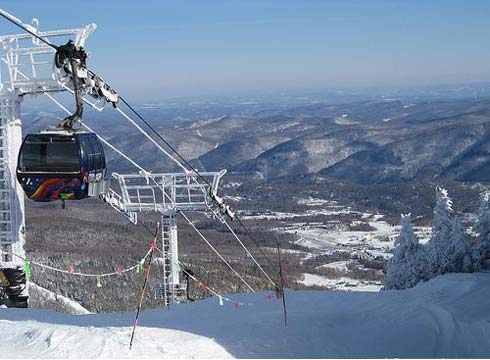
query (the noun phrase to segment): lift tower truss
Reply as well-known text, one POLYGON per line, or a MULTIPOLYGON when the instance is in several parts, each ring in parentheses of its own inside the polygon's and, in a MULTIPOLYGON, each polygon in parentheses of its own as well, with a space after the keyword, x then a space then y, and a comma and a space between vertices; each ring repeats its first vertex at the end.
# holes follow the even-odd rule
POLYGON ((220 180, 227 172, 223 170, 219 172, 201 172, 198 177, 194 172, 184 173, 146 173, 121 175, 113 172, 113 177, 118 183, 121 195, 112 189, 104 196, 106 201, 119 211, 127 215, 136 224, 138 220, 138 212, 157 212, 161 214, 162 249, 163 282, 159 288, 161 294, 155 294, 167 304, 184 300, 186 296, 186 287, 181 278, 181 273, 179 269, 178 244, 176 216, 179 211, 196 211, 205 212, 215 205, 213 198, 215 198, 220 180))
MULTIPOLYGON (((20 34, 0 36, 0 41, 2 48, 0 71, 0 268, 15 268, 21 265, 21 259, 12 256, 12 252, 24 257, 25 229, 24 194, 16 178, 17 157, 22 142, 21 103, 25 95, 34 95, 47 92, 62 92, 68 90, 70 81, 65 73, 54 66, 54 57, 56 50, 52 47, 38 40, 30 34, 20 34)), ((5 15, 28 28, 29 30, 46 39, 58 42, 70 39, 75 39, 75 45, 83 46, 87 37, 96 29, 96 25, 92 24, 80 29, 75 29, 41 32, 37 29, 38 21, 34 19, 32 25, 24 24, 18 19, 0 9, 0 11, 5 15)))

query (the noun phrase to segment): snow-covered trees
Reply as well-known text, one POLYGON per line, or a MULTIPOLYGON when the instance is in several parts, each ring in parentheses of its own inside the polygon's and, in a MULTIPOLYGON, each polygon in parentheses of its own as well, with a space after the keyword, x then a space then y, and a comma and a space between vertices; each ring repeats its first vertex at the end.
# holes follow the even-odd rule
POLYGON ((383 282, 384 288, 389 289, 403 289, 415 286, 420 280, 424 273, 424 252, 413 230, 411 223, 410 214, 401 216, 401 231, 399 236, 396 240, 393 256, 390 260, 388 266, 383 282))
POLYGON ((452 200, 449 198, 447 190, 437 187, 436 190, 436 204, 434 210, 434 215, 431 238, 429 242, 428 257, 429 272, 435 275, 445 273, 450 265, 450 259, 451 257, 449 249, 453 222, 451 217, 453 212, 452 205, 452 200))
POLYGON ((421 245, 413 231, 409 215, 402 216, 400 237, 396 240, 393 255, 387 266, 383 283, 385 289, 403 289, 411 287, 422 281, 447 272, 466 272, 479 271, 490 256, 490 193, 486 192, 482 196, 480 209, 473 230, 477 237, 472 247, 466 229, 460 218, 453 213, 452 202, 446 190, 437 186, 436 193, 436 202, 431 237, 427 245, 421 245))
POLYGON ((470 246, 464 225, 463 224, 459 217, 454 217, 451 224, 451 230, 449 244, 447 249, 445 258, 448 260, 447 265, 444 272, 470 272, 473 270, 472 259, 470 252, 470 246))
POLYGON ((490 193, 486 192, 482 195, 481 202, 479 212, 473 230, 477 235, 477 240, 475 244, 472 249, 471 253, 473 258, 473 267, 475 271, 479 271, 489 255, 490 255, 490 193))

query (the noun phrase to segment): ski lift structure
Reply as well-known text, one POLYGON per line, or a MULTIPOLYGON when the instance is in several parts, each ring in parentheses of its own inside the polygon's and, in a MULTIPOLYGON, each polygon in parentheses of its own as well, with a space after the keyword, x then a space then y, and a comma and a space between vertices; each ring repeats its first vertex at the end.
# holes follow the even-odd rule
MULTIPOLYGON (((32 32, 0 36, 3 52, 1 56, 0 94, 0 268, 22 274, 22 260, 12 254, 25 257, 24 247, 26 234, 25 227, 24 194, 33 199, 43 201, 81 199, 91 196, 97 196, 136 225, 140 213, 154 212, 161 215, 161 236, 163 256, 163 276, 160 295, 166 305, 186 299, 185 287, 178 264, 178 241, 176 215, 180 211, 207 211, 217 209, 224 213, 232 214, 217 193, 219 183, 226 171, 195 173, 181 165, 182 173, 152 173, 145 170, 107 141, 97 135, 97 140, 89 127, 81 120, 81 105, 85 104, 101 112, 106 105, 112 105, 140 130, 138 126, 117 107, 119 100, 117 92, 84 66, 86 53, 68 56, 51 44, 63 43, 70 39, 65 50, 69 53, 83 50, 86 40, 97 29, 94 23, 83 28, 49 31, 39 31, 36 18, 31 24, 26 24, 0 8, 0 15, 32 32), (28 134, 23 145, 22 135, 21 104, 27 95, 45 95, 61 108, 70 113, 52 94, 69 92, 75 95, 77 110, 57 129, 38 134, 28 134), (136 173, 126 174, 112 173, 111 180, 117 185, 118 191, 109 185, 109 177, 101 158, 99 168, 93 167, 89 169, 87 149, 84 142, 94 142, 95 146, 99 146, 99 140, 131 162, 140 170, 136 173), (73 147, 73 174, 66 176, 66 170, 54 169, 46 164, 46 152, 55 141, 68 141, 73 147), (65 190, 37 192, 31 185, 48 179, 65 190), (84 134, 73 130, 72 126, 77 121, 90 132, 84 134), (77 179, 78 185, 71 188, 66 183, 73 179, 77 179), (84 184, 88 185, 87 189, 80 187, 84 184), (32 149, 34 157, 29 153, 32 149)), ((11 297, 18 300, 13 306, 26 307, 28 296, 26 288, 11 297)), ((147 138, 156 143, 147 133, 147 138)))

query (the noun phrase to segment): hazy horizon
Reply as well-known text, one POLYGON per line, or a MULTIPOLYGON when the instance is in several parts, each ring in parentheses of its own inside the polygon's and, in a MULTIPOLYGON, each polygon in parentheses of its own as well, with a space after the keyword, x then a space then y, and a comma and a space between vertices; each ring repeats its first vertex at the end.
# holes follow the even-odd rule
MULTIPOLYGON (((490 50, 485 44, 490 28, 485 15, 489 13, 490 3, 483 1, 462 2, 433 0, 421 2, 387 1, 302 1, 296 0, 274 1, 215 1, 199 2, 155 1, 137 2, 111 0, 102 2, 87 1, 73 10, 58 0, 41 3, 29 0, 20 2, 0 1, 0 7, 28 23, 35 17, 39 19, 41 30, 81 27, 94 21, 99 27, 87 42, 90 66, 122 93, 137 100, 250 92, 306 91, 336 88, 396 87, 483 82, 490 82, 490 50)), ((0 34, 16 33, 18 29, 5 21, 0 21, 0 34)))

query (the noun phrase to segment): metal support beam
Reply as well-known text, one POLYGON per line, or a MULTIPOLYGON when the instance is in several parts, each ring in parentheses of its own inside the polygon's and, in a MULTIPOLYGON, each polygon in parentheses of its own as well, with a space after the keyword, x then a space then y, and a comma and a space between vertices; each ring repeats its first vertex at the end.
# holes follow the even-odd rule
POLYGON ((180 276, 180 270, 178 264, 178 241, 177 226, 175 212, 162 214, 162 235, 163 267, 163 283, 161 287, 163 292, 163 299, 166 305, 180 301, 186 297, 185 286, 182 286, 180 276))
POLYGON ((17 156, 19 150, 22 143, 22 131, 20 119, 20 99, 7 92, 0 99, 0 250, 2 250, 0 262, 0 268, 13 268, 21 265, 20 259, 12 257, 10 251, 24 257, 25 229, 24 204, 24 194, 16 178, 17 156))

